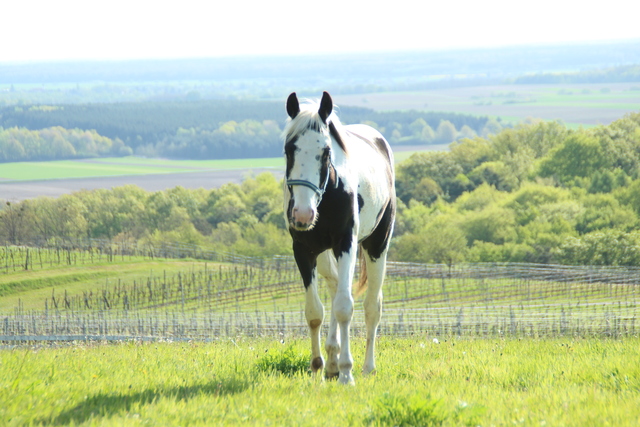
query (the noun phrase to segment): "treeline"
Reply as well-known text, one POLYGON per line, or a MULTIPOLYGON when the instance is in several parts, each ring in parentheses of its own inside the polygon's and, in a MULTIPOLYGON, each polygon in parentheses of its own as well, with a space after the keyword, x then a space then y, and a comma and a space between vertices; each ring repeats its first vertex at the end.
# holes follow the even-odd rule
MULTIPOLYGON (((71 134, 77 131, 68 131, 69 138, 63 137, 66 144, 58 143, 56 156, 41 151, 10 149, 1 161, 32 160, 135 154, 173 158, 204 159, 219 159, 257 157, 276 157, 282 154, 281 132, 285 115, 282 103, 213 100, 209 101, 159 102, 47 106, 16 106, 0 109, 0 125, 13 135, 10 144, 14 145, 30 139, 33 131, 48 133, 53 127, 59 135, 61 129, 91 129, 91 133, 110 140, 114 150, 108 151, 69 150, 75 141, 71 134)), ((377 112, 364 108, 344 107, 339 110, 343 123, 369 123, 387 136, 392 144, 420 144, 449 143, 457 139, 497 133, 502 127, 497 120, 463 114, 410 111, 406 112, 377 112)))
POLYGON ((0 212, 0 242, 11 244, 22 244, 43 239, 52 239, 68 241, 85 238, 111 239, 122 242, 132 241, 151 244, 182 243, 199 245, 219 251, 225 251, 256 256, 290 253, 290 245, 283 218, 282 185, 271 173, 265 173, 246 180, 241 185, 229 184, 214 190, 189 190, 179 187, 164 191, 148 192, 132 185, 106 190, 81 191, 55 198, 41 197, 16 203, 3 203, 0 212))
POLYGON ((609 125, 586 130, 572 131, 555 122, 538 122, 520 126, 486 138, 467 139, 451 145, 450 152, 427 152, 416 154, 399 166, 397 180, 398 195, 401 201, 393 249, 393 258, 411 261, 453 263, 463 261, 517 261, 574 264, 640 265, 640 113, 634 113, 609 125))
POLYGON ((522 76, 514 79, 514 84, 583 84, 640 82, 640 64, 629 65, 585 71, 569 73, 544 73, 522 76))
MULTIPOLYGON (((533 122, 489 136, 464 139, 451 145, 450 152, 419 152, 397 167, 397 189, 399 208, 391 251, 392 260, 447 263, 468 262, 528 262, 607 265, 640 265, 640 113, 634 113, 607 126, 574 131, 557 122, 533 122)), ((144 243, 181 242, 254 256, 290 253, 290 242, 284 221, 281 183, 270 174, 263 174, 239 184, 229 184, 214 190, 189 190, 179 187, 169 190, 151 193, 134 186, 119 187, 112 190, 81 191, 55 199, 43 197, 18 203, 5 203, 0 211, 0 240, 14 245, 42 238, 74 239, 86 237, 136 241, 144 243)))
POLYGON ((65 129, 61 127, 53 127, 40 130, 30 130, 22 128, 14 128, 4 129, 0 126, 0 162, 34 161, 82 158, 106 156, 124 156, 132 154, 132 150, 117 138, 115 140, 99 135, 95 130, 65 129))
POLYGON ((153 144, 165 137, 176 133, 179 128, 197 128, 205 130, 215 130, 222 122, 249 120, 271 120, 278 121, 283 119, 283 104, 271 102, 255 102, 217 100, 213 101, 155 102, 100 104, 76 104, 49 106, 36 105, 28 106, 13 106, 0 109, 0 127, 23 127, 31 130, 35 130, 58 126, 69 129, 94 129, 101 135, 114 139, 119 138, 128 146, 135 150, 140 145, 153 144))

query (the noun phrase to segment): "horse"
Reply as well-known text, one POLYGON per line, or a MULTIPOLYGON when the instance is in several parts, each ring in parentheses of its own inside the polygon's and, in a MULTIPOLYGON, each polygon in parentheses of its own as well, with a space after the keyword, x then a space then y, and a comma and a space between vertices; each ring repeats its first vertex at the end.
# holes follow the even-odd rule
POLYGON ((291 93, 286 102, 287 120, 283 133, 286 166, 284 183, 284 208, 285 218, 292 240, 293 254, 305 288, 305 315, 311 338, 311 371, 316 374, 325 367, 325 378, 335 379, 344 384, 354 384, 349 334, 354 307, 353 291, 357 297, 366 290, 364 305, 366 329, 366 349, 362 374, 375 374, 375 341, 382 310, 382 287, 386 271, 387 252, 393 231, 396 208, 394 160, 389 144, 377 130, 364 124, 342 125, 333 110, 333 100, 325 90, 320 101, 307 101, 301 105, 295 92, 291 93), (326 368, 321 352, 321 326, 324 320, 324 307, 318 295, 318 273, 324 277, 332 299, 329 329, 325 345, 327 359, 326 368), (358 250, 360 255, 360 281, 354 282, 358 250))

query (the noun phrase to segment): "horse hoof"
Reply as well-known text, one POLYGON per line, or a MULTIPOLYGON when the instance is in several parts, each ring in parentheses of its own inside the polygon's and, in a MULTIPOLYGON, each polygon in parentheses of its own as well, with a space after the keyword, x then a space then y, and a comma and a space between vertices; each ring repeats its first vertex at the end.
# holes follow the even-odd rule
POLYGON ((339 382, 344 385, 355 385, 355 382, 352 375, 349 373, 348 375, 342 374, 339 375, 339 382))
POLYGON ((311 371, 315 373, 322 369, 324 365, 324 362, 322 357, 317 357, 311 360, 311 371))
POLYGON ((325 371, 325 379, 330 380, 335 380, 339 378, 339 372, 332 373, 328 372, 325 371))

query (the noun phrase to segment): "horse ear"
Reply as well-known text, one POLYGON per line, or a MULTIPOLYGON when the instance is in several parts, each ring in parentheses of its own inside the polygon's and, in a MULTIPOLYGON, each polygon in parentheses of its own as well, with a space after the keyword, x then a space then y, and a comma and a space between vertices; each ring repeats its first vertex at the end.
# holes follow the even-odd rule
POLYGON ((292 92, 289 96, 286 103, 286 109, 288 114, 292 119, 295 118, 300 111, 299 103, 295 92, 292 92))
POLYGON ((332 112, 333 108, 333 103, 331 97, 328 92, 324 91, 321 101, 318 113, 323 122, 326 124, 327 119, 332 112))

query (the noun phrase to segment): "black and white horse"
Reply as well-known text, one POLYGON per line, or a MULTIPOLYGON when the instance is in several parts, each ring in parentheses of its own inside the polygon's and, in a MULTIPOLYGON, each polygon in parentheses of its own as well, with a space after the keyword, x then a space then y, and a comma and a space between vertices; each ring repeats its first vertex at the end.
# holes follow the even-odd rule
POLYGON ((353 311, 352 286, 358 251, 362 262, 360 283, 353 290, 358 293, 368 287, 364 305, 367 333, 365 361, 363 367, 364 374, 375 373, 375 340, 382 309, 382 286, 386 269, 386 259, 395 217, 394 159, 388 143, 380 133, 367 125, 353 125, 343 126, 333 112, 333 103, 329 94, 324 92, 320 103, 308 102, 301 106, 294 92, 287 98, 286 109, 289 117, 284 131, 286 166, 284 191, 285 215, 293 241, 293 253, 306 290, 305 314, 310 329, 312 350, 311 367, 314 372, 321 370, 325 364, 320 351, 320 333, 325 311, 318 295, 318 272, 326 279, 332 299, 331 319, 325 348, 327 355, 325 374, 327 378, 338 378, 341 383, 353 383, 349 332, 353 311))

